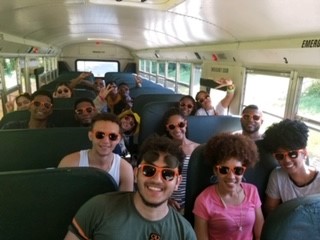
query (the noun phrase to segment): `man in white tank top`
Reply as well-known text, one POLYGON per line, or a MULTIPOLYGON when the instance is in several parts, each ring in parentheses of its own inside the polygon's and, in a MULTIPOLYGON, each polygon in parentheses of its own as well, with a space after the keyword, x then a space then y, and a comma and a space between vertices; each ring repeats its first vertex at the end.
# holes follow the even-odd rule
POLYGON ((65 156, 60 162, 58 167, 95 167, 106 171, 114 178, 119 187, 119 191, 133 191, 134 184, 133 179, 133 170, 131 165, 117 154, 113 153, 113 151, 122 138, 122 135, 119 121, 116 115, 108 113, 102 113, 96 115, 92 120, 91 126, 88 133, 88 137, 92 143, 92 149, 82 150, 65 156))

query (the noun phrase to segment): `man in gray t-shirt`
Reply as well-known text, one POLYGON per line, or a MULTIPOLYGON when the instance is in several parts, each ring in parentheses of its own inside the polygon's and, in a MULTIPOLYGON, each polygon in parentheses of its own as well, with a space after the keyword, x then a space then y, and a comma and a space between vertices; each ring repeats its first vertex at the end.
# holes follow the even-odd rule
POLYGON ((109 193, 96 196, 83 205, 75 216, 64 240, 92 239, 99 240, 107 239, 109 240, 134 239, 158 240, 167 239, 178 239, 195 240, 196 236, 190 223, 178 212, 168 206, 168 200, 175 189, 177 189, 181 181, 181 172, 184 155, 181 149, 173 141, 166 137, 153 136, 147 139, 141 147, 138 159, 139 165, 134 170, 135 180, 137 192, 123 192, 109 193))

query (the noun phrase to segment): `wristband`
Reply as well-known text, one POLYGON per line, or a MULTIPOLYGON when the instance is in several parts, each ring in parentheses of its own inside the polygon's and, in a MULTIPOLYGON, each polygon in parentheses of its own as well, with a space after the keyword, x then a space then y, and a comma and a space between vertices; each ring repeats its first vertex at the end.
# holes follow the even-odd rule
POLYGON ((231 93, 229 94, 234 93, 235 89, 235 86, 233 85, 231 85, 227 87, 227 93, 231 93))

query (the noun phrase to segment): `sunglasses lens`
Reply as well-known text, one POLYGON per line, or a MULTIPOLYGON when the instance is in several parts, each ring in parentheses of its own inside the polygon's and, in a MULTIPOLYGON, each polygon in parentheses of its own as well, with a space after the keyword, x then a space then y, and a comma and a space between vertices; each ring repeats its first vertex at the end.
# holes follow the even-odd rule
POLYGON ((235 175, 240 175, 238 176, 243 175, 245 169, 242 167, 235 167, 234 170, 235 175))
POLYGON ((275 153, 277 154, 274 154, 275 158, 279 161, 283 160, 284 158, 284 154, 279 153, 275 153))
POLYGON ((242 118, 245 120, 250 120, 250 115, 244 114, 246 115, 242 115, 242 118))
POLYGON ((41 102, 35 101, 34 103, 33 101, 34 106, 38 107, 41 106, 41 102))
POLYGON ((162 175, 163 179, 165 179, 167 181, 171 181, 173 180, 175 175, 175 171, 168 169, 163 169, 162 171, 162 175))
POLYGON ((82 115, 83 114, 83 110, 81 109, 76 109, 75 111, 78 115, 82 115))
POLYGON ((62 90, 58 90, 58 94, 62 94, 62 90))
POLYGON ((146 165, 142 167, 144 168, 142 169, 143 171, 144 176, 149 177, 150 177, 154 176, 156 172, 156 168, 151 166, 146 165))
POLYGON ((297 158, 298 156, 298 151, 289 151, 288 154, 289 157, 293 159, 297 158))
POLYGON ((103 132, 98 131, 95 133, 95 137, 98 139, 103 139, 105 137, 105 133, 103 132))
POLYGON ((227 175, 230 169, 229 168, 229 167, 222 166, 220 167, 219 168, 219 173, 225 175, 226 173, 227 175))
POLYGON ((252 117, 254 121, 256 121, 260 120, 260 116, 258 115, 253 115, 252 117))
POLYGON ((65 92, 63 93, 68 93, 70 91, 67 89, 62 90, 65 92))
POLYGON ((178 125, 179 128, 184 128, 185 127, 185 123, 184 122, 180 122, 178 125))
POLYGON ((47 109, 51 108, 51 104, 49 103, 44 103, 45 108, 47 108, 47 109))
POLYGON ((167 127, 171 130, 174 130, 175 129, 175 125, 171 124, 167 127))
POLYGON ((93 108, 89 107, 87 109, 86 107, 86 112, 89 113, 91 113, 93 110, 93 108))
POLYGON ((114 133, 111 133, 108 135, 110 140, 112 141, 116 141, 118 139, 118 135, 114 133))

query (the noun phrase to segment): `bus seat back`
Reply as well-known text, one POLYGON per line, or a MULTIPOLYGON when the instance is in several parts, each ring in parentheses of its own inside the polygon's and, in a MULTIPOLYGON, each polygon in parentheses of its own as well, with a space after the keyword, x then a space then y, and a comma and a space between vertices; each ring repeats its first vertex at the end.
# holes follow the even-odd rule
POLYGON ((172 107, 176 106, 176 102, 151 102, 147 104, 146 104, 142 110, 141 115, 140 113, 141 122, 138 142, 141 144, 147 137, 155 133, 160 134, 164 133, 163 132, 162 120, 165 112, 172 107))
POLYGON ((320 240, 320 194, 317 194, 299 198, 293 199, 281 204, 272 212, 267 217, 263 227, 261 236, 261 240, 304 240, 309 239, 316 240, 320 240))
MULTIPOLYGON (((48 122, 52 123, 55 127, 75 127, 79 126, 79 124, 75 119, 74 112, 73 108, 71 109, 54 109, 48 120, 48 122)), ((10 122, 13 121, 21 121, 28 120, 30 117, 30 112, 27 110, 24 110, 20 111, 16 111, 8 113, 5 115, 3 117, 0 121, 0 128, 2 128, 5 124, 10 122)))
POLYGON ((107 173, 97 168, 83 167, 73 168, 49 169, 24 171, 0 172, 0 239, 12 240, 21 239, 46 239, 50 240, 63 239, 68 230, 68 227, 77 211, 85 202, 95 195, 116 191, 117 186, 113 178, 107 173))
POLYGON ((130 90, 130 95, 133 99, 141 95, 146 94, 163 94, 165 93, 169 94, 173 94, 175 92, 172 90, 164 87, 156 83, 146 79, 142 79, 142 87, 136 87, 136 83, 134 75, 132 73, 120 72, 109 72, 105 73, 105 81, 107 85, 109 81, 113 81, 118 85, 121 83, 126 83, 128 86, 130 90))
POLYGON ((204 152, 206 144, 201 144, 193 151, 190 157, 187 174, 186 192, 185 207, 184 217, 193 225, 194 223, 193 207, 197 196, 207 187, 213 183, 211 182, 213 173, 212 169, 206 161, 204 156, 204 152))
POLYGON ((178 103, 180 99, 184 95, 180 94, 171 94, 163 93, 165 94, 160 93, 158 94, 146 94, 140 95, 133 99, 133 108, 132 106, 133 111, 139 114, 140 114, 142 110, 145 105, 151 102, 175 102, 176 100, 176 104, 178 107, 178 103))
POLYGON ((241 130, 241 125, 239 116, 232 116, 226 115, 224 116, 189 116, 187 120, 188 120, 188 124, 187 137, 193 141, 201 144, 207 142, 211 137, 216 135, 222 132, 232 132, 236 131, 241 130))
POLYGON ((244 181, 247 182, 254 184, 257 187, 261 201, 262 201, 263 204, 265 200, 265 192, 271 171, 279 165, 277 161, 274 158, 271 153, 267 152, 264 148, 262 142, 262 140, 255 141, 259 152, 259 160, 255 165, 255 166, 251 168, 247 168, 244 177, 244 181))
POLYGON ((65 155, 84 149, 88 149, 91 147, 91 143, 88 137, 88 128, 76 127, 72 127, 68 128, 59 128, 37 129, 0 130, 0 139, 2 139, 0 146, 0 171, 30 170, 31 169, 40 169, 52 167, 57 167, 60 161, 65 155))

